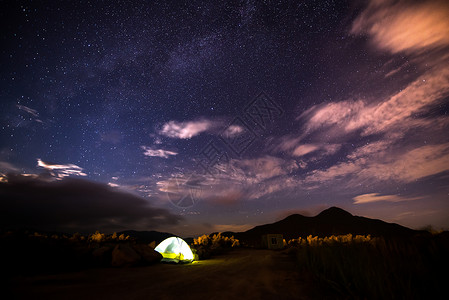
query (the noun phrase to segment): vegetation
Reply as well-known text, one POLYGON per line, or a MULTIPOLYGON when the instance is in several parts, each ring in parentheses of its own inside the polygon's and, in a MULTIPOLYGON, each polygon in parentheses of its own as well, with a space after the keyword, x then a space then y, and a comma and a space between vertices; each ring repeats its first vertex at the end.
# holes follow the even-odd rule
POLYGON ((3 265, 3 269, 6 274, 25 274, 61 272, 101 266, 109 266, 112 258, 113 249, 119 244, 125 244, 134 247, 140 247, 138 242, 123 234, 105 234, 98 231, 89 235, 83 235, 79 233, 70 234, 62 233, 47 233, 23 230, 0 232, 0 255, 8 258, 3 265))
MULTIPOLYGON (((323 237, 311 236, 289 240, 287 251, 295 256, 302 274, 309 275, 319 284, 322 291, 328 291, 331 299, 442 299, 448 277, 449 263, 449 231, 440 233, 421 233, 413 237, 398 238, 373 237, 369 235, 343 235, 323 237)), ((138 263, 143 266, 144 259, 151 259, 151 248, 145 243, 139 243, 128 236, 117 234, 107 235, 98 231, 89 235, 82 235, 78 233, 71 235, 52 233, 48 234, 30 231, 0 233, 0 254, 5 258, 4 273, 10 275, 68 271, 101 266, 113 266, 113 249, 121 250, 123 254, 130 251, 136 252, 141 258, 138 263)), ((196 237, 190 247, 202 260, 240 246, 240 241, 232 236, 226 236, 220 233, 196 237)))
POLYGON ((333 235, 329 237, 321 238, 314 236, 310 235, 306 238, 299 237, 298 239, 293 239, 288 242, 289 245, 306 246, 318 246, 323 245, 344 244, 367 243, 371 242, 372 243, 376 242, 376 238, 372 239, 370 235, 364 236, 366 235, 357 235, 353 236, 351 233, 346 235, 339 235, 337 236, 333 235))
POLYGON ((234 238, 234 236, 228 237, 221 234, 223 233, 218 233, 211 235, 205 235, 195 238, 192 247, 192 251, 199 256, 199 259, 204 259, 208 258, 212 255, 220 254, 232 248, 240 246, 239 240, 234 238))
POLYGON ((99 242, 103 242, 110 241, 108 242, 115 241, 124 241, 130 239, 130 237, 123 234, 117 235, 117 233, 115 231, 112 235, 106 236, 106 235, 101 233, 98 231, 95 232, 95 233, 89 236, 89 241, 96 242, 101 243, 99 242))
POLYGON ((447 255, 449 251, 449 239, 447 235, 422 236, 406 239, 387 239, 378 237, 374 238, 367 236, 354 236, 350 235, 334 236, 323 238, 313 237, 301 238, 289 241, 289 245, 296 249, 299 264, 303 271, 311 273, 319 282, 323 286, 333 293, 337 292, 343 299, 437 299, 443 296, 442 289, 446 284, 449 261, 447 255))

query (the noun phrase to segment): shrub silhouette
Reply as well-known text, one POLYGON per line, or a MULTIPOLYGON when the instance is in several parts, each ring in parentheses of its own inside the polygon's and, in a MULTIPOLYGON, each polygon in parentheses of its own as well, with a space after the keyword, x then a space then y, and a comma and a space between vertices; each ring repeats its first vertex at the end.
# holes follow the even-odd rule
POLYGON ((360 236, 347 235, 320 238, 311 236, 288 241, 289 246, 296 250, 298 262, 301 268, 314 276, 323 287, 339 294, 336 298, 353 299, 439 299, 444 286, 449 260, 447 256, 449 248, 449 238, 442 236, 387 239, 382 237, 360 236))
POLYGON ((208 235, 203 235, 199 237, 195 238, 192 246, 199 258, 202 259, 208 258, 212 255, 221 253, 232 248, 240 246, 239 240, 234 238, 234 236, 229 237, 222 235, 222 232, 217 234, 213 234, 212 236, 208 235))
POLYGON ((106 239, 105 234, 103 234, 98 231, 95 232, 95 233, 89 236, 89 241, 97 242, 98 243, 104 241, 106 239))

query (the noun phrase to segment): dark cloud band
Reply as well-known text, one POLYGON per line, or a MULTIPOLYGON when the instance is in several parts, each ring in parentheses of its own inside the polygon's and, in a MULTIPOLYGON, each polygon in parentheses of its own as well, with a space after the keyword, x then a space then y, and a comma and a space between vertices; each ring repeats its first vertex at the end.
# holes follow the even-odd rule
POLYGON ((17 175, 10 175, 7 182, 0 182, 0 196, 1 200, 0 213, 0 224, 2 228, 33 228, 47 230, 83 231, 102 230, 109 231, 129 228, 147 230, 158 228, 164 225, 172 225, 180 222, 180 217, 175 215, 164 209, 151 207, 147 199, 116 189, 105 184, 80 179, 70 178, 49 181, 17 175))

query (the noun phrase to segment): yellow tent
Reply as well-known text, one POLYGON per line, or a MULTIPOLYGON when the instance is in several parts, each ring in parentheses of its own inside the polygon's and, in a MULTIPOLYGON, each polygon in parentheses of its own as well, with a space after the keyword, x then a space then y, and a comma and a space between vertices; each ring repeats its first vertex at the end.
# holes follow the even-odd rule
POLYGON ((155 249, 155 251, 159 252, 163 257, 162 261, 171 262, 190 262, 194 260, 194 256, 188 244, 182 239, 178 237, 170 237, 161 242, 155 249))

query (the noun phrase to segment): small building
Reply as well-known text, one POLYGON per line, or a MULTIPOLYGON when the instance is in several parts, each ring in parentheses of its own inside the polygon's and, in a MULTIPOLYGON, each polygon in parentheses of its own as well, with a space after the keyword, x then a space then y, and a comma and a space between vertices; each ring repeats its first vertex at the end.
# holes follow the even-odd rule
POLYGON ((262 236, 262 244, 264 248, 273 249, 281 249, 284 247, 283 236, 282 234, 267 234, 262 236))

